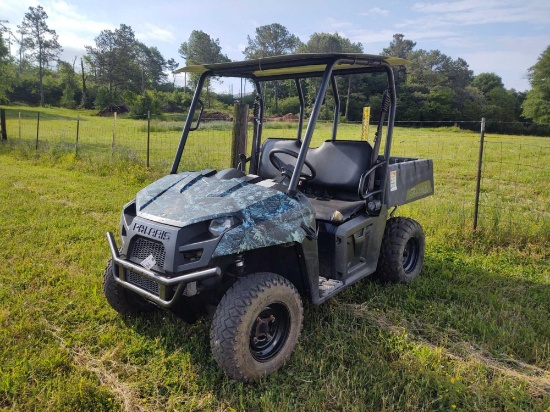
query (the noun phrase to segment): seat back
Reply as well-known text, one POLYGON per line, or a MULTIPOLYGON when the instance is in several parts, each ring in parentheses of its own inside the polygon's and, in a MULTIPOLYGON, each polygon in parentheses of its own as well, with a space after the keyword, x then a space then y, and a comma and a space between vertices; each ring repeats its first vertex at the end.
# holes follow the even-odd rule
POLYGON ((372 147, 367 141, 361 141, 334 140, 336 141, 326 141, 318 148, 308 154, 307 158, 316 169, 317 174, 309 183, 310 187, 328 190, 333 197, 352 198, 358 198, 358 189, 361 176, 369 169, 372 152, 372 147))
MULTIPOLYGON (((316 190, 328 190, 332 196, 347 199, 358 199, 358 188, 361 177, 369 168, 373 149, 367 141, 330 140, 325 142, 317 148, 310 148, 305 159, 315 168, 316 177, 307 182, 307 186, 316 190)), ((299 154, 301 144, 295 139, 269 138, 264 143, 261 150, 258 175, 265 179, 277 177, 280 173, 271 163, 269 159, 269 153, 275 149, 289 149, 299 154)), ((285 162, 292 165, 296 164, 296 158, 283 154, 277 155, 285 162)))

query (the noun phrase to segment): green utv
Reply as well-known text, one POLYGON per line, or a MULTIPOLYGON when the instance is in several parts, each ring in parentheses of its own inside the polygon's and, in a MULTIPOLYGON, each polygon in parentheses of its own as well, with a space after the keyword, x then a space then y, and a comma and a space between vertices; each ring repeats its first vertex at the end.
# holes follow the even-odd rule
POLYGON ((434 194, 432 160, 390 156, 396 105, 396 92, 392 65, 406 64, 402 59, 364 54, 333 53, 288 55, 238 62, 189 66, 178 71, 200 75, 170 174, 144 188, 122 211, 120 249, 111 233, 107 234, 112 257, 105 270, 103 289, 109 304, 122 315, 132 315, 160 308, 169 309, 190 322, 197 315, 214 312, 209 339, 214 358, 228 376, 238 380, 249 381, 271 373, 282 367, 292 354, 300 334, 303 320, 303 299, 317 306, 362 278, 373 275, 386 281, 409 282, 419 274, 423 264, 425 240, 421 226, 413 219, 392 217, 388 209, 434 194), (209 77, 231 77, 249 80, 256 87, 251 154, 241 154, 239 167, 222 170, 177 171, 189 134, 199 126, 203 105, 199 96, 209 77), (385 74, 387 79, 374 142, 337 139, 340 104, 335 77, 365 73, 385 74), (293 79, 301 105, 296 138, 262 138, 262 120, 264 116, 264 83, 293 79), (330 87, 335 105, 332 138, 315 148, 310 146, 321 108, 330 87), (306 128, 302 134, 305 109, 303 81, 314 77, 317 93, 306 128), (380 151, 384 125, 386 129, 383 155, 380 151))

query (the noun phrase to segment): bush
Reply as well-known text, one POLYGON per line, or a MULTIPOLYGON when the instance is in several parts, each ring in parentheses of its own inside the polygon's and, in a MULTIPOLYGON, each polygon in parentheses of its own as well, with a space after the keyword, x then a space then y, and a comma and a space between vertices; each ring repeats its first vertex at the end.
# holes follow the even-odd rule
POLYGON ((138 96, 135 101, 131 106, 130 111, 130 115, 135 118, 143 119, 147 119, 147 112, 151 112, 151 115, 161 113, 161 102, 155 92, 148 90, 146 90, 143 94, 138 96))
POLYGON ((113 97, 111 92, 105 87, 100 87, 97 91, 94 101, 94 108, 98 110, 100 110, 108 106, 112 101, 113 103, 113 97))
POLYGON ((299 114, 300 110, 300 102, 298 97, 296 96, 292 96, 294 97, 283 98, 285 99, 280 99, 278 104, 279 106, 279 112, 282 114, 286 114, 290 113, 295 114, 299 114))

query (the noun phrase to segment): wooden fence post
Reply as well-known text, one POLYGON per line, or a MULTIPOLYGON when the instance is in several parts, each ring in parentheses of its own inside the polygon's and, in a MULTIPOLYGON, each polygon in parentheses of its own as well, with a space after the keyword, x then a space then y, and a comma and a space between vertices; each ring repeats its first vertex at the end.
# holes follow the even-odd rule
POLYGON ((6 118, 5 115, 5 109, 0 109, 0 122, 1 136, 1 140, 5 141, 6 140, 7 140, 6 118))
POLYGON ((36 145, 35 150, 38 151, 39 135, 40 116, 40 112, 37 112, 37 121, 36 138, 36 145))
POLYGON ((116 143, 116 129, 117 117, 117 113, 115 110, 114 115, 113 132, 112 147, 112 151, 114 154, 114 151, 116 143))
POLYGON ((80 117, 78 114, 77 120, 76 133, 75 150, 75 156, 78 156, 78 151, 79 133, 80 117))
MULTIPOLYGON (((248 104, 234 103, 233 120, 233 128, 231 156, 231 166, 236 168, 241 160, 239 156, 241 154, 246 154, 248 127, 248 104)), ((244 163, 243 168, 244 170, 244 163)))

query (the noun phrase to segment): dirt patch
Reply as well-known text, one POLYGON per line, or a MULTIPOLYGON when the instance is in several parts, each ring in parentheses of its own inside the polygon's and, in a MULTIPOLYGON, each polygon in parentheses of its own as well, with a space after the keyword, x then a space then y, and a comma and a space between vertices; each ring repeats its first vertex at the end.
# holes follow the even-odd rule
POLYGON ((212 121, 233 121, 232 117, 227 114, 219 112, 207 112, 205 111, 201 120, 205 122, 212 121))
POLYGON ((126 113, 130 111, 129 107, 124 104, 119 104, 117 105, 113 104, 109 104, 109 105, 101 110, 98 114, 98 116, 105 117, 113 116, 115 112, 116 113, 119 114, 126 113))

